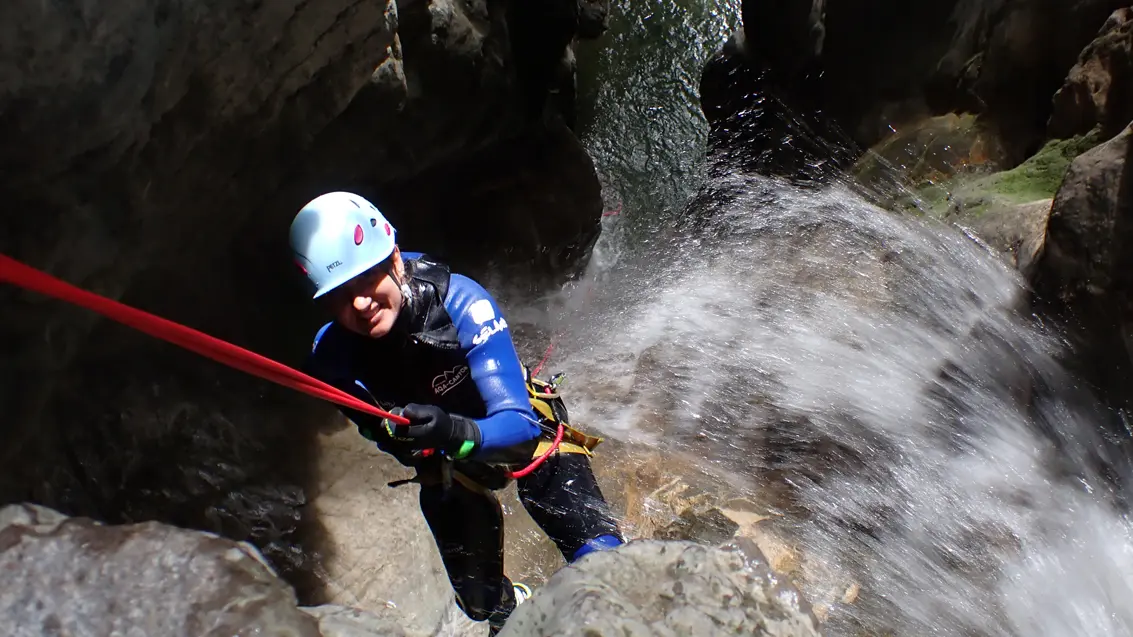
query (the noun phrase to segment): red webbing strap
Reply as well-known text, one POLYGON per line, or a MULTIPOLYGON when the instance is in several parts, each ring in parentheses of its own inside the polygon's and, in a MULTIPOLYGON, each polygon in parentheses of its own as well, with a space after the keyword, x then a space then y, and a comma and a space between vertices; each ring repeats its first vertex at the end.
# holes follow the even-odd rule
POLYGON ((174 344, 229 366, 276 383, 337 404, 393 421, 398 424, 408 424, 408 420, 365 402, 339 389, 287 366, 235 345, 196 330, 81 289, 8 257, 0 253, 0 281, 5 282, 86 308, 147 334, 174 344))

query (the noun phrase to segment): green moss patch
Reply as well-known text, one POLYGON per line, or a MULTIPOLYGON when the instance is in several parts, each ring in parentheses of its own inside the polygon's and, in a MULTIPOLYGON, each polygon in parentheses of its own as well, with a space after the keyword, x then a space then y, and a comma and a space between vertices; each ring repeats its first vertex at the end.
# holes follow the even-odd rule
POLYGON ((977 180, 970 185, 970 190, 978 190, 1007 200, 1013 203, 1020 203, 1053 197, 1060 185, 1073 159, 1102 142, 1099 129, 1094 129, 1090 133, 1065 140, 1052 140, 1025 162, 1010 170, 993 174, 977 180))
POLYGON ((961 174, 941 183, 925 183, 911 189, 911 193, 902 203, 903 207, 936 216, 953 215, 958 214, 968 218, 979 217, 992 208, 1052 198, 1058 189, 1073 159, 1102 142, 1100 130, 1096 128, 1087 134, 1064 140, 1052 140, 1026 161, 1012 169, 988 174, 961 174))

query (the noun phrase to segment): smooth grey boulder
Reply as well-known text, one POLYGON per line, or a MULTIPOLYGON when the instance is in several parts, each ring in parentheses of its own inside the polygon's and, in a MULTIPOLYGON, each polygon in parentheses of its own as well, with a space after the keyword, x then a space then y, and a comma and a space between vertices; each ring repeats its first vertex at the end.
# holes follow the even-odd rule
POLYGON ((771 571, 761 553, 752 542, 742 539, 718 549, 686 541, 638 540, 616 550, 593 553, 556 573, 531 599, 517 608, 499 637, 630 637, 694 635, 700 637, 744 635, 784 637, 809 637, 819 635, 817 623, 806 601, 791 585, 771 571))
POLYGON ((275 575, 251 545, 153 522, 108 527, 86 518, 68 518, 53 510, 23 503, 0 509, 0 623, 10 637, 53 635, 103 637, 107 636, 220 637, 257 634, 284 637, 320 637, 317 621, 299 609, 292 589, 275 575))

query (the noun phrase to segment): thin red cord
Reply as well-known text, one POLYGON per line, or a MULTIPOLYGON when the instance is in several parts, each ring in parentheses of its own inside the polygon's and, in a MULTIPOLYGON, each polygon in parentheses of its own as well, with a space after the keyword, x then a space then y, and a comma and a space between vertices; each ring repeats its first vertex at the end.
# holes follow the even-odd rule
POLYGON ((558 450, 564 436, 565 430, 564 426, 560 423, 554 440, 552 444, 540 457, 536 459, 530 464, 522 469, 513 472, 508 470, 505 474, 508 478, 516 479, 524 477, 531 473, 541 465, 554 453, 558 450))

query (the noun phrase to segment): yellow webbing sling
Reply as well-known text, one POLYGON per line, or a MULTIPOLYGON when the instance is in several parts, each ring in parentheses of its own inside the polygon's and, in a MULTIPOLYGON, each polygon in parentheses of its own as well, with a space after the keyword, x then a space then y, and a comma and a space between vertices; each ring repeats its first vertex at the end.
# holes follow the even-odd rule
POLYGON ((553 444, 553 439, 560 423, 564 428, 564 435, 559 447, 559 453, 581 453, 591 457, 594 448, 602 442, 601 438, 588 435, 570 426, 565 405, 558 391, 558 387, 563 381, 563 374, 556 374, 549 382, 533 377, 525 366, 525 378, 530 404, 540 419, 544 434, 532 456, 536 458, 540 456, 553 444))

